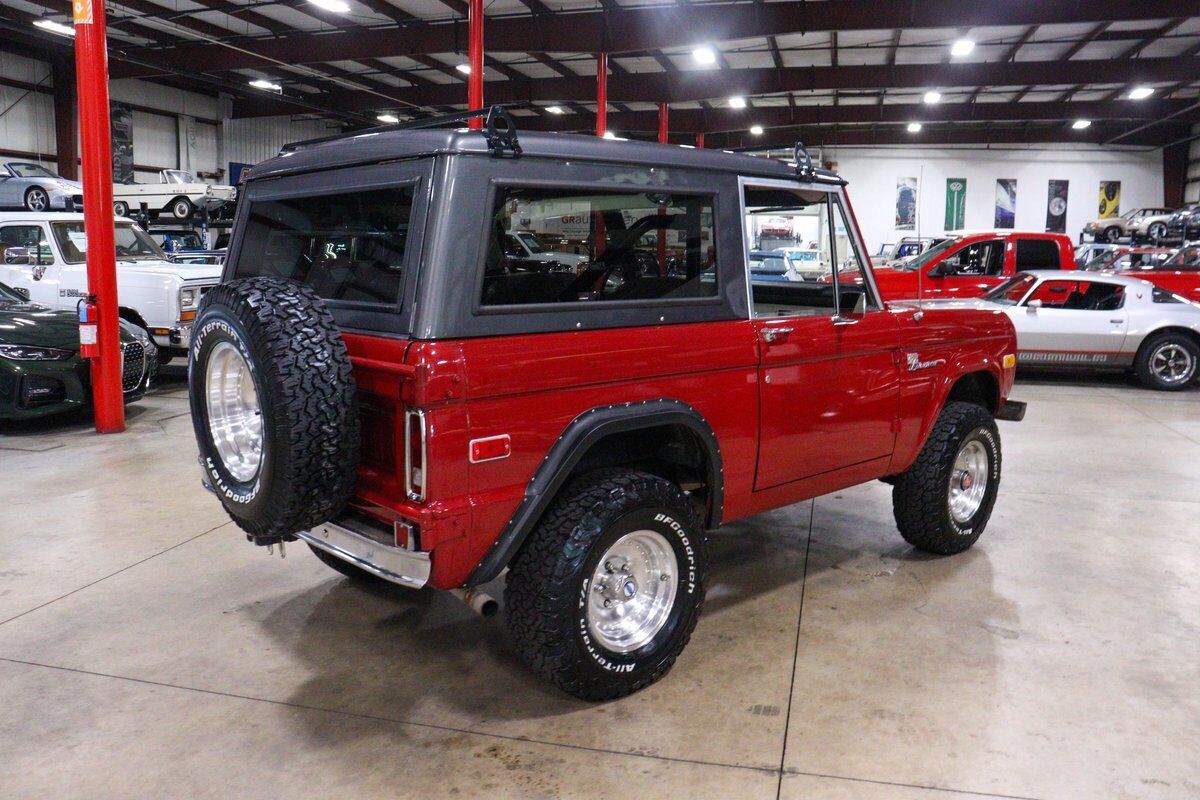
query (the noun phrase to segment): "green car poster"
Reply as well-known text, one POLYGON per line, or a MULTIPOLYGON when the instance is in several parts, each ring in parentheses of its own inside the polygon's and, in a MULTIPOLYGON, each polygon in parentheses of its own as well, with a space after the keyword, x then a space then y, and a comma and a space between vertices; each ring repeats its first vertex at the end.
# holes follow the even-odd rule
POLYGON ((965 227, 965 198, 967 182, 965 178, 947 178, 946 183, 945 220, 944 230, 949 231, 958 230, 965 227))

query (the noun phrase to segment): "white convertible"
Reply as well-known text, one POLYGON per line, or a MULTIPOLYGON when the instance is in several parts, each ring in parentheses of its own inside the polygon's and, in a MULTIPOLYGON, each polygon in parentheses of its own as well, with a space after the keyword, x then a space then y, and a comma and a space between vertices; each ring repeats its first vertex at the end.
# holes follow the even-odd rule
MULTIPOLYGON (((114 232, 117 264, 118 294, 121 317, 145 329, 159 347, 160 361, 164 363, 173 355, 186 355, 192 325, 202 294, 218 282, 223 267, 210 264, 185 264, 172 262, 131 219, 117 219, 114 232)), ((29 300, 51 308, 74 310, 80 299, 88 295, 86 267, 87 241, 82 213, 0 213, 0 282, 17 290, 29 300)))
POLYGON ((1144 385, 1159 390, 1180 390, 1194 382, 1200 362, 1200 305, 1139 278, 1073 271, 1020 272, 976 301, 931 301, 940 305, 980 305, 1006 314, 1013 322, 1018 335, 1018 363, 1029 366, 1112 368, 1132 370, 1144 385))
POLYGON ((177 219, 189 219, 199 207, 214 211, 236 199, 236 187, 210 184, 198 180, 189 172, 178 170, 161 170, 158 184, 113 184, 114 212, 115 216, 128 216, 131 212, 137 212, 142 203, 146 203, 149 215, 169 214, 177 219))

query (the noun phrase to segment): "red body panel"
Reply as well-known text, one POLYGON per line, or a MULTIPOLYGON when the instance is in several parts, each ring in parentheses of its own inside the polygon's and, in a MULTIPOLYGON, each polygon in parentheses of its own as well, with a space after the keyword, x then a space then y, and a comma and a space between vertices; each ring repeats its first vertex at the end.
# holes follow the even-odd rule
POLYGON ((1058 244, 1059 254, 1058 269, 1075 270, 1073 245, 1069 237, 1061 234, 1029 232, 998 231, 961 236, 954 245, 925 264, 920 277, 917 270, 877 267, 872 271, 880 293, 887 300, 913 299, 918 297, 947 299, 977 297, 1015 274, 1018 270, 1016 262, 1016 240, 1021 239, 1052 240, 1058 244), (1003 268, 1000 275, 960 275, 940 276, 932 275, 938 265, 970 245, 994 239, 1004 240, 1003 268))
POLYGON ((500 534, 521 501, 532 476, 569 422, 596 406, 666 398, 683 401, 702 415, 716 435, 723 465, 723 522, 785 505, 903 470, 912 462, 955 379, 980 370, 994 376, 1003 399, 1012 385, 1012 371, 1000 368, 1004 355, 1015 352, 1015 334, 1005 315, 986 312, 926 310, 919 322, 912 307, 872 312, 840 327, 827 317, 736 321, 415 343, 347 334, 364 415, 364 455, 354 505, 383 520, 408 519, 419 524, 421 549, 433 552, 431 584, 442 589, 461 585, 500 534), (403 425, 397 423, 405 406, 422 408, 429 426, 426 502, 406 500, 403 484, 403 425), (511 437, 511 455, 479 463, 469 461, 471 440, 504 435, 511 437), (794 331, 767 345, 760 329, 787 325, 794 331))

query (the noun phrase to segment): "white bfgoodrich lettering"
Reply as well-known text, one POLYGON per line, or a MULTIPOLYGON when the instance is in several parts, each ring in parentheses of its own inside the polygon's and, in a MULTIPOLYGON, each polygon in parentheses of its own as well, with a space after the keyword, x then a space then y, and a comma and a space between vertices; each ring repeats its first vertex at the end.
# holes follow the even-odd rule
MULTIPOLYGON (((253 483, 247 491, 237 491, 225 481, 212 457, 206 455, 204 466, 210 477, 214 489, 233 503, 242 504, 250 503, 255 499, 261 488, 260 476, 256 475, 253 483)), ((215 331, 220 331, 226 334, 237 346, 252 373, 256 370, 243 343, 233 328, 222 320, 215 320, 207 323, 192 339, 192 359, 197 358, 206 337, 215 331)))
POLYGON ((685 588, 689 594, 694 593, 696 584, 695 552, 683 525, 669 515, 660 513, 655 516, 655 521, 664 523, 674 531, 679 538, 688 561, 688 574, 685 588))

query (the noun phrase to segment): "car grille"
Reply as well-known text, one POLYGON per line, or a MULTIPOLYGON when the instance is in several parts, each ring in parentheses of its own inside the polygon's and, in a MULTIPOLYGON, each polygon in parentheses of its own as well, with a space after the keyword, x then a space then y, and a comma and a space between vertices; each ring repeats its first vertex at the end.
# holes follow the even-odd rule
POLYGON ((146 361, 145 349, 139 342, 128 342, 123 347, 122 387, 125 392, 135 391, 139 386, 145 373, 146 361))

